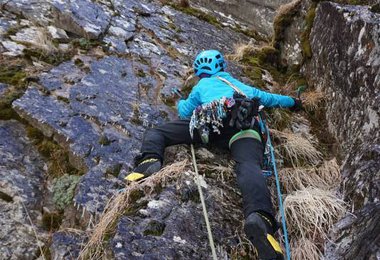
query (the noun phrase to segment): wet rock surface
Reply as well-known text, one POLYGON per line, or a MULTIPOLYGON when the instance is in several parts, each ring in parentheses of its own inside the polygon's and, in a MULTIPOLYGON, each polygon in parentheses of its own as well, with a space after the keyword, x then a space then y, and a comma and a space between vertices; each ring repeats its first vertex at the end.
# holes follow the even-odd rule
MULTIPOLYGON (((341 189, 345 198, 351 205, 357 218, 369 223, 375 223, 374 216, 379 214, 379 206, 369 206, 378 203, 380 181, 380 155, 379 106, 380 96, 379 92, 380 80, 380 15, 370 11, 369 7, 351 6, 343 6, 327 2, 319 5, 310 38, 313 56, 305 71, 308 78, 315 86, 326 92, 327 100, 327 117, 330 129, 342 145, 342 154, 345 158, 342 165, 343 182, 341 189), (367 214, 368 211, 377 212, 372 214, 367 214), (326 24, 330 25, 327 31, 326 24)), ((353 236, 360 227, 360 223, 355 221, 347 230, 338 228, 345 220, 338 224, 333 242, 338 244, 326 253, 329 259, 353 258, 362 259, 376 258, 376 253, 372 250, 371 243, 365 243, 368 237, 375 233, 375 225, 369 224, 367 229, 360 232, 360 239, 353 236)))
POLYGON ((0 246, 0 259, 35 259, 39 252, 39 246, 43 245, 42 241, 36 241, 36 235, 41 239, 47 235, 41 229, 41 212, 43 201, 44 162, 26 135, 23 125, 15 121, 0 121, 0 235, 1 239, 0 246))

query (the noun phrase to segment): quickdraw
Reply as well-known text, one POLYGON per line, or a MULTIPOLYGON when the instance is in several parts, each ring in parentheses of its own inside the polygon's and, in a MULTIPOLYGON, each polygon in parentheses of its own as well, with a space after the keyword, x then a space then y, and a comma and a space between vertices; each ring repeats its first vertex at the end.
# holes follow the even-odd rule
POLYGON ((198 129, 200 135, 203 143, 207 144, 209 139, 210 127, 211 127, 213 132, 220 134, 220 130, 223 126, 223 119, 226 118, 228 113, 235 104, 235 99, 231 98, 222 97, 221 99, 213 101, 213 102, 199 106, 194 110, 190 121, 189 128, 190 133, 192 140, 194 135, 194 129, 198 129))

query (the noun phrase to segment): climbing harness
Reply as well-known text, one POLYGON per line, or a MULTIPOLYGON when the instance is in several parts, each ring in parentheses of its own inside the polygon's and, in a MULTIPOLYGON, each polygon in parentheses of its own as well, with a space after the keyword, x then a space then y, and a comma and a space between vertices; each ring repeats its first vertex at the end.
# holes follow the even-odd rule
POLYGON ((193 139, 194 133, 194 129, 198 130, 201 137, 203 143, 207 144, 209 139, 210 126, 214 132, 220 134, 220 130, 219 128, 223 127, 223 119, 227 117, 227 114, 235 104, 235 100, 232 98, 227 98, 223 97, 219 100, 216 100, 210 103, 199 106, 194 110, 190 121, 189 128, 191 138, 193 139))

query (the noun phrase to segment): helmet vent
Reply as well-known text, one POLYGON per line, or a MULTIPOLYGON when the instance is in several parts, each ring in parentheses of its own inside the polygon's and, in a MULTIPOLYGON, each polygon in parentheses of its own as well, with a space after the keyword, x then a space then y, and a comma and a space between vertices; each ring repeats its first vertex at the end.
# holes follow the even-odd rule
POLYGON ((221 54, 220 56, 219 54, 215 56, 218 60, 219 59, 221 58, 221 54))
POLYGON ((201 63, 203 63, 204 62, 203 58, 200 58, 201 63))
POLYGON ((203 67, 200 68, 206 70, 207 70, 211 71, 211 68, 207 66, 203 66, 203 67))
POLYGON ((218 68, 220 66, 217 64, 215 64, 215 68, 218 68))

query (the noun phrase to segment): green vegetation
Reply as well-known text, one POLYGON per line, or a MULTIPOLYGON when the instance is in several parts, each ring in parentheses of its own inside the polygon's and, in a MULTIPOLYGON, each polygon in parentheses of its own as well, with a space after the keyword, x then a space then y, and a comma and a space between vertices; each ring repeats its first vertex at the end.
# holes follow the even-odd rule
POLYGON ((378 3, 374 5, 370 8, 371 11, 376 13, 380 13, 380 3, 378 3))
POLYGON ((111 141, 104 135, 102 135, 99 140, 99 144, 105 146, 107 146, 111 144, 111 141))
POLYGON ((302 1, 298 0, 287 4, 280 7, 276 16, 273 23, 274 35, 273 34, 272 45, 273 47, 279 50, 281 49, 282 41, 284 40, 285 36, 285 32, 286 28, 290 25, 293 20, 293 18, 298 12, 299 6, 301 2, 302 1))
POLYGON ((23 69, 22 65, 13 65, 7 66, 5 60, 2 65, 1 63, 0 70, 0 82, 14 86, 23 87, 26 85, 24 81, 26 74, 23 70, 23 69))
POLYGON ((122 166, 122 164, 115 164, 117 165, 112 165, 114 166, 110 167, 106 170, 106 174, 108 174, 112 175, 116 177, 118 177, 119 174, 121 170, 122 166))
POLYGON ((28 48, 23 50, 24 57, 29 60, 37 60, 45 62, 49 64, 56 65, 68 60, 72 57, 72 53, 68 52, 53 51, 48 51, 36 48, 28 48))
POLYGON ((68 98, 63 96, 57 96, 57 100, 61 101, 67 104, 71 103, 70 102, 68 98))
POLYGON ((45 212, 42 217, 42 221, 43 227, 49 231, 53 231, 58 230, 62 222, 63 218, 63 214, 56 212, 49 213, 45 212))
POLYGON ((166 226, 165 224, 155 220, 153 220, 149 222, 146 228, 143 233, 145 236, 149 235, 156 236, 161 236, 163 233, 166 226))
POLYGON ((0 120, 20 119, 17 113, 13 109, 11 105, 13 101, 20 97, 24 92, 27 85, 25 79, 27 75, 24 71, 22 64, 16 65, 7 65, 7 61, 0 61, 0 82, 10 85, 9 89, 7 89, 5 93, 0 98, 0 120))
POLYGON ((53 140, 50 138, 45 137, 41 131, 31 126, 26 126, 27 136, 32 139, 33 142, 36 146, 39 153, 49 160, 48 167, 48 174, 53 177, 62 176, 66 174, 73 175, 81 175, 83 171, 77 169, 72 166, 69 160, 69 155, 67 151, 66 151, 53 140))
POLYGON ((58 209, 63 210, 69 205, 72 203, 72 200, 74 196, 74 192, 77 185, 80 179, 80 176, 76 175, 72 175, 64 174, 64 175, 58 178, 54 179, 53 184, 53 201, 58 209))
POLYGON ((95 47, 104 45, 104 43, 98 40, 91 40, 83 38, 79 38, 81 39, 76 39, 71 42, 71 45, 74 47, 80 48, 80 49, 88 51, 89 50, 95 47))
POLYGON ((314 20, 316 13, 316 5, 314 2, 311 8, 310 8, 305 17, 305 29, 301 35, 301 41, 302 51, 304 59, 308 59, 312 57, 312 53, 309 39, 314 20))

